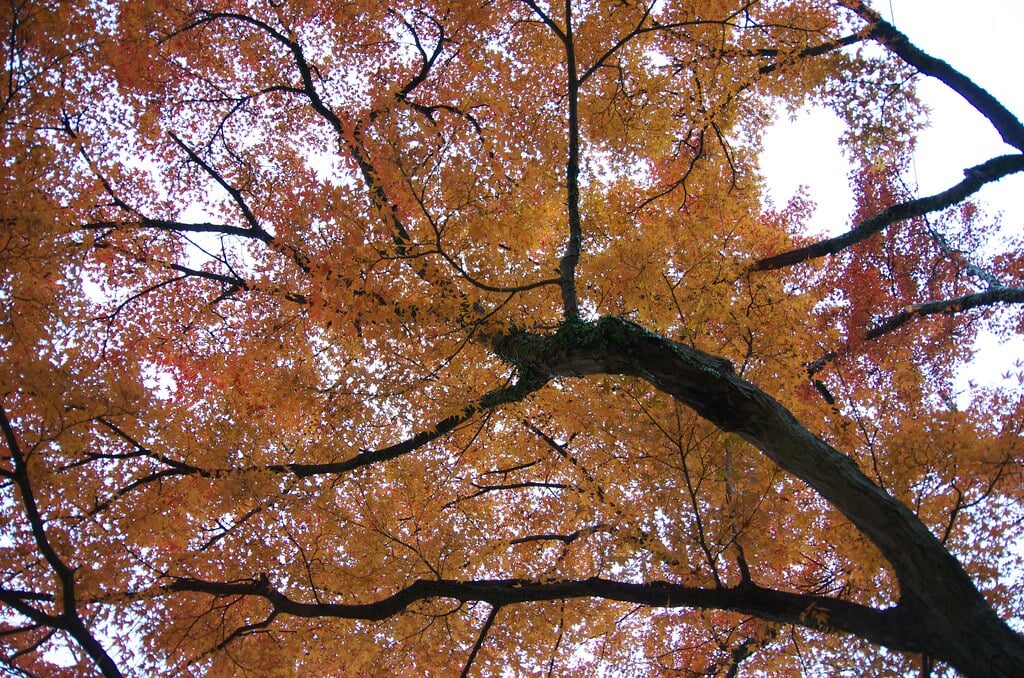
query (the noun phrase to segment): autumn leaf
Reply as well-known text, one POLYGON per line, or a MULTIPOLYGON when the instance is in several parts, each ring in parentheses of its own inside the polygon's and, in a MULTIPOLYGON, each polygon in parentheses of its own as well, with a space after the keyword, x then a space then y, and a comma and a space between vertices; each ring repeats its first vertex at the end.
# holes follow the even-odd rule
POLYGON ((1020 245, 974 195, 994 180, 1016 181, 1024 167, 1024 125, 949 62, 924 53, 862 1, 764 3, 712 0, 681 3, 406 0, 399 2, 25 2, 3 7, 0 205, 0 653, 14 673, 29 675, 593 675, 801 675, 805 673, 1024 675, 1021 572, 1021 392, 988 384, 964 391, 960 379, 979 331, 1016 336, 1024 297, 1020 245), (856 205, 849 232, 816 241, 805 230, 815 195, 765 207, 760 135, 781 106, 824 105, 841 115, 856 205), (902 182, 924 117, 912 74, 934 77, 974 107, 1015 151, 980 163, 933 196, 914 195, 902 182))

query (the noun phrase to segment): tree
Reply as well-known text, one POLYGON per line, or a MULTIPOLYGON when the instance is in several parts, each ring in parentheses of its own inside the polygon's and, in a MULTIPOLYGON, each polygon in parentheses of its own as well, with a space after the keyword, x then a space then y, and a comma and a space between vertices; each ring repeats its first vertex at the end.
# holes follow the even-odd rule
POLYGON ((701 0, 677 2, 495 0, 118 2, 13 0, 3 6, 4 48, 0 445, 2 657, 16 675, 68 672, 260 675, 577 673, 784 674, 831 666, 866 672, 1024 676, 1021 629, 1022 405, 1019 391, 981 385, 959 394, 953 387, 981 327, 1008 336, 1019 331, 1024 288, 1020 241, 971 201, 984 185, 1024 171, 1024 125, 955 67, 921 51, 861 0, 701 0), (843 118, 857 204, 848 232, 818 241, 804 235, 809 200, 765 207, 757 161, 762 131, 780 107, 829 106, 843 118), (902 181, 924 113, 912 86, 918 74, 942 81, 978 110, 1010 147, 937 195, 919 197, 902 181))

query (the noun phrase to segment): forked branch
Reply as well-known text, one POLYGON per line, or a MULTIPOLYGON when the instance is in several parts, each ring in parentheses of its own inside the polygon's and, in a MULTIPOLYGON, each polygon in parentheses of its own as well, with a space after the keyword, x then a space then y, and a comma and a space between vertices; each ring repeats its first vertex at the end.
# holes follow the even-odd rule
POLYGON ((13 479, 36 549, 46 562, 57 581, 60 596, 56 602, 59 613, 51 614, 29 604, 29 598, 0 590, 0 600, 37 624, 64 631, 73 638, 95 663, 105 677, 118 677, 122 675, 116 664, 86 625, 79 613, 74 569, 67 564, 52 544, 46 529, 44 517, 38 506, 28 469, 27 458, 5 409, 0 405, 0 429, 13 464, 13 479))

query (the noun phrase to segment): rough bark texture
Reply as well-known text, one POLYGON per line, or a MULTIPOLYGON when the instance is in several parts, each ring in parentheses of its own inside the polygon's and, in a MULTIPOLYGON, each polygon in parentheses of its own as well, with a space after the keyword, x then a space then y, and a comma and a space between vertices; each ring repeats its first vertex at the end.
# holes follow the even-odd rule
POLYGON ((970 676, 1024 676, 1024 640, 995 615, 959 563, 915 515, 861 472, 854 461, 811 433, 781 404, 755 386, 737 376, 727 361, 659 336, 621 318, 606 317, 593 324, 573 322, 549 337, 519 332, 494 340, 495 350, 526 372, 564 377, 610 374, 636 376, 686 405, 723 430, 737 434, 768 455, 778 466, 807 483, 841 512, 876 545, 894 569, 901 588, 900 608, 908 622, 906 632, 912 644, 970 676))

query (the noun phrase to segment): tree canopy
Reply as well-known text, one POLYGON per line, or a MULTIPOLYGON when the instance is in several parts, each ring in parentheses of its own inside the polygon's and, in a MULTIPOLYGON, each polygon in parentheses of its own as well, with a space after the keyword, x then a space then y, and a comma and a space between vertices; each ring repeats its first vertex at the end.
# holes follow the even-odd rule
MULTIPOLYGON (((1024 676, 1022 390, 981 383, 957 389, 978 332, 1020 334, 1024 283, 1020 224, 1004 224, 975 201, 984 185, 1024 172, 1024 124, 951 63, 922 51, 862 0, 348 0, 11 0, 2 4, 0 272, 0 656, 14 675, 738 675, 797 675, 809 671, 1024 676), (809 236, 810 197, 772 206, 758 162, 763 134, 779 110, 826 106, 841 118, 857 208, 835 238, 809 236), (975 108, 1007 145, 940 192, 922 196, 904 181, 926 113, 913 88, 921 76, 937 79, 975 108)), ((814 157, 794 158, 810 174, 814 157)))

